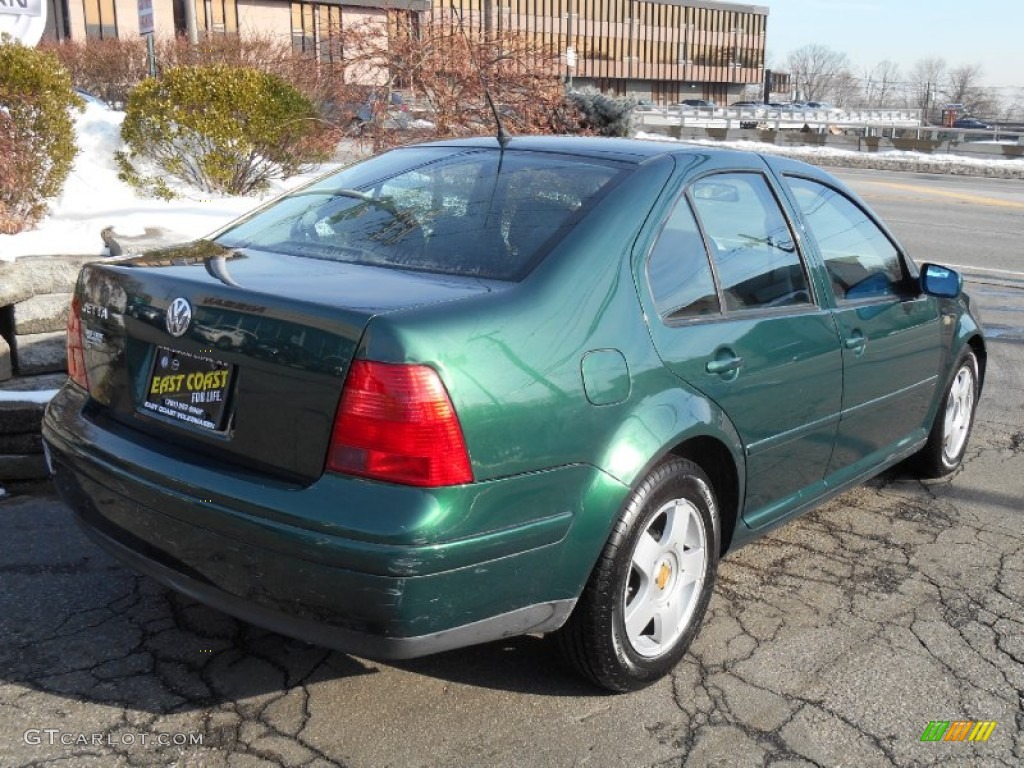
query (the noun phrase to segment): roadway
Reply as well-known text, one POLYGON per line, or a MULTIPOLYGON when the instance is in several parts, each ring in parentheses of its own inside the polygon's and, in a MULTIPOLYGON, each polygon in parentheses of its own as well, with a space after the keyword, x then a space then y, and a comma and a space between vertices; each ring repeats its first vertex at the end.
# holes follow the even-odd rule
POLYGON ((867 200, 893 230, 917 262, 934 261, 988 271, 1006 272, 1024 280, 1024 249, 1020 240, 1024 215, 1024 184, 1017 180, 840 169, 834 173, 867 200))
POLYGON ((1024 763, 1021 708, 1024 703, 1024 396, 1023 183, 843 170, 840 175, 885 216, 916 258, 966 265, 986 322, 1005 330, 991 339, 988 378, 965 468, 950 480, 922 483, 897 468, 725 559, 704 628, 673 677, 634 695, 610 696, 594 690, 565 670, 543 638, 527 637, 401 664, 376 663, 316 648, 242 624, 133 574, 97 550, 71 524, 67 511, 45 490, 0 501, 0 762, 8 766, 403 766, 723 766, 1018 766, 1024 763), (985 743, 921 743, 922 731, 936 720, 996 721, 995 731, 985 743), (201 745, 174 744, 199 737, 201 745))

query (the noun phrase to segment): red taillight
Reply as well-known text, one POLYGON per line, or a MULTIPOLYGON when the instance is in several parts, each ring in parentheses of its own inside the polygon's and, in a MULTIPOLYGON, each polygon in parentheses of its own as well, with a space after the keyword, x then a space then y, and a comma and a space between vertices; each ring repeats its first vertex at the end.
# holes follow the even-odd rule
POLYGON ((447 392, 436 371, 424 365, 392 364, 358 360, 353 363, 347 378, 333 430, 327 462, 328 470, 392 482, 425 487, 465 484, 472 481, 470 462, 460 424, 447 392))
POLYGON ((81 322, 79 313, 80 309, 80 304, 77 296, 73 296, 67 322, 67 365, 69 378, 82 387, 88 390, 89 386, 84 357, 84 348, 81 322))

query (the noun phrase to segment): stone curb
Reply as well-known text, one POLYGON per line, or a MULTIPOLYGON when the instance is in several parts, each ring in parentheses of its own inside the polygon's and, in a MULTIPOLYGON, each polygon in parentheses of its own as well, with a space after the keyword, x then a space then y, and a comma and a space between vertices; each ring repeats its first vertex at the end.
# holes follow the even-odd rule
POLYGON ((21 257, 12 262, 0 262, 0 307, 17 304, 40 295, 51 294, 71 293, 76 283, 79 271, 84 264, 98 261, 104 258, 100 256, 56 256, 31 256, 21 257))
POLYGON ((28 393, 59 388, 68 377, 61 375, 23 377, 4 383, 0 391, 10 399, 0 400, 0 483, 43 480, 49 476, 43 452, 41 433, 41 423, 47 404, 28 399, 17 399, 20 391, 28 393))

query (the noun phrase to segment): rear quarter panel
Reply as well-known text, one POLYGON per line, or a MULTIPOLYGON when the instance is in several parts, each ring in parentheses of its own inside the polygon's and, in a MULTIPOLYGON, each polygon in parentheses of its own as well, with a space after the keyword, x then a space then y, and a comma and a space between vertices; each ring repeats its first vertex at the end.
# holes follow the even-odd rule
MULTIPOLYGON (((723 414, 665 370, 652 345, 633 280, 630 258, 636 239, 647 237, 648 219, 674 169, 674 162, 665 156, 638 169, 597 206, 580 226, 568 234, 533 273, 511 290, 461 301, 379 316, 370 323, 358 354, 375 360, 425 362, 440 371, 461 421, 477 481, 577 464, 594 465, 619 483, 619 494, 602 502, 600 510, 590 510, 602 544, 629 488, 680 439, 691 434, 711 434, 727 442, 739 457, 739 444, 723 414), (611 397, 596 397, 584 387, 584 358, 599 352, 601 361, 623 360, 619 371, 612 362, 601 371, 611 397)), ((509 511, 509 525, 527 522, 532 511, 526 508, 509 511)))

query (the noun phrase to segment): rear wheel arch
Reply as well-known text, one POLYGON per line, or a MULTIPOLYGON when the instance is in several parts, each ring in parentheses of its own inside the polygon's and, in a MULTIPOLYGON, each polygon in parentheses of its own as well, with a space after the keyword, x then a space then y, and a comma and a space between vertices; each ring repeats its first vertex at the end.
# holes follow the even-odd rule
POLYGON ((985 343, 983 339, 980 335, 973 335, 966 342, 971 348, 975 355, 978 364, 979 386, 979 390, 983 388, 987 365, 987 351, 985 343))
POLYGON ((740 490, 739 471, 732 453, 724 443, 711 436, 696 436, 682 442, 671 449, 669 453, 697 464, 708 476, 717 499, 720 522, 720 555, 728 551, 739 516, 740 490))

